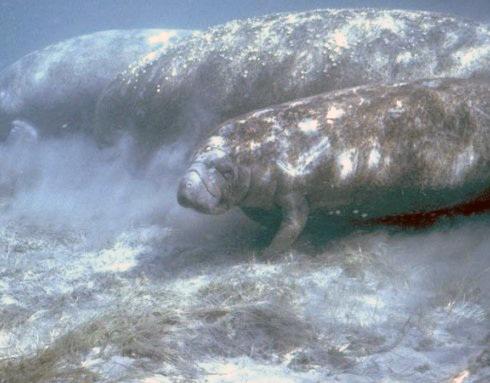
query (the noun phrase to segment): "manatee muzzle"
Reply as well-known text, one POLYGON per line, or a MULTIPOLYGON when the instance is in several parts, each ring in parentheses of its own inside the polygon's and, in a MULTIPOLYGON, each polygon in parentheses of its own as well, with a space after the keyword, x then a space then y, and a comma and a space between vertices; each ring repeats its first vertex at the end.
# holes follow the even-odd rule
POLYGON ((219 206, 222 195, 220 187, 220 176, 216 169, 208 169, 203 163, 194 163, 182 179, 179 185, 178 195, 177 195, 179 204, 185 207, 190 207, 204 213, 213 214, 218 214, 222 212, 219 206))

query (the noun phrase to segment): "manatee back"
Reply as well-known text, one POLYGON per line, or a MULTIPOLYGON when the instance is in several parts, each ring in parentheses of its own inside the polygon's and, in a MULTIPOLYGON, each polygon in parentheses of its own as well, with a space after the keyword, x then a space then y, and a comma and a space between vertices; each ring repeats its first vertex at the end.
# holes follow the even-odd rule
POLYGON ((106 90, 99 101, 96 120, 97 130, 110 134, 113 130, 127 130, 148 147, 175 141, 185 135, 197 136, 205 134, 218 123, 235 116, 261 107, 337 89, 365 84, 394 82, 433 77, 466 77, 488 71, 490 60, 490 32, 486 26, 453 17, 424 12, 366 10, 321 10, 294 14, 281 14, 231 22, 183 40, 156 60, 118 78, 106 90))
MULTIPOLYGON (((270 189, 275 194, 286 195, 293 191, 299 191, 308 198, 311 210, 328 210, 335 213, 339 208, 366 213, 370 216, 403 213, 412 209, 428 210, 450 206, 475 197, 490 187, 490 83, 472 79, 438 79, 419 81, 395 85, 370 85, 326 93, 260 110, 228 120, 201 145, 199 153, 209 157, 213 152, 229 152, 235 162, 252 170, 252 188, 245 203, 247 208, 273 206, 266 197, 270 189), (267 188, 274 183, 277 187, 267 188)), ((246 213, 259 222, 261 215, 250 209, 246 213)))

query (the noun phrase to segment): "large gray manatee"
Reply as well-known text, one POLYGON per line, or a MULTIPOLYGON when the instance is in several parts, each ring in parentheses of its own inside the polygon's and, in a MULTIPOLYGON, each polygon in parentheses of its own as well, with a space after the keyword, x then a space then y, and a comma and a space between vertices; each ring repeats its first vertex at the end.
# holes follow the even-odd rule
POLYGON ((189 148, 197 137, 208 132, 212 127, 228 118, 262 107, 323 92, 362 84, 396 82, 433 77, 466 77, 490 71, 490 29, 484 25, 453 17, 432 13, 395 10, 319 10, 300 13, 279 14, 230 22, 185 39, 158 58, 119 76, 104 92, 99 100, 96 115, 96 132, 100 140, 112 144, 121 133, 131 133, 148 149, 183 137, 189 148))
POLYGON ((280 216, 281 224, 269 250, 274 253, 287 250, 303 230, 310 215, 320 213, 351 221, 376 221, 383 223, 386 219, 409 215, 432 219, 442 216, 477 213, 490 209, 488 192, 490 185, 490 82, 473 79, 437 79, 397 85, 372 85, 331 92, 263 109, 225 122, 199 146, 192 163, 179 184, 178 200, 181 205, 209 214, 220 214, 238 205, 249 216, 280 216))
POLYGON ((31 53, 25 56, 5 69, 0 74, 0 140, 5 138, 12 127, 26 123, 37 128, 41 134, 58 134, 64 131, 75 131, 82 127, 87 128, 92 126, 96 101, 101 92, 117 75, 135 61, 140 63, 154 58, 165 49, 190 32, 179 30, 147 29, 145 30, 112 30, 99 32, 70 39, 31 53))

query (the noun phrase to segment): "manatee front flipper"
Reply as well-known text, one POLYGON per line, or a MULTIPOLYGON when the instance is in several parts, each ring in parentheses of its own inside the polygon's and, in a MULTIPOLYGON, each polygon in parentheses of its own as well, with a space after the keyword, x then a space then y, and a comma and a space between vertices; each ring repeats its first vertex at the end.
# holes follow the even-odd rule
POLYGON ((288 250, 302 232, 307 222, 309 211, 308 203, 303 195, 294 194, 290 194, 280 198, 279 204, 282 210, 283 219, 279 229, 268 248, 264 251, 263 255, 268 258, 271 258, 288 250))

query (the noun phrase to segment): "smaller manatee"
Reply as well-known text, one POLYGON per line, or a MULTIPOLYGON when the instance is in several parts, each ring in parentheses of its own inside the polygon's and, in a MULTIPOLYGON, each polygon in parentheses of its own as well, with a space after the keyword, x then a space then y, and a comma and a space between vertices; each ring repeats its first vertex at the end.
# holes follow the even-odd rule
POLYGON ((287 251, 301 233, 310 214, 321 213, 354 222, 363 222, 395 215, 434 211, 470 201, 490 187, 490 90, 488 81, 441 79, 393 85, 370 85, 313 96, 250 113, 225 122, 197 149, 191 165, 179 184, 178 200, 181 205, 208 214, 220 214, 235 206, 254 216, 279 215, 281 224, 268 250, 272 254, 287 251))

